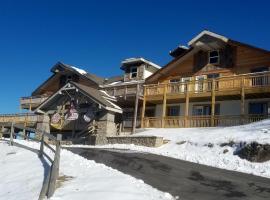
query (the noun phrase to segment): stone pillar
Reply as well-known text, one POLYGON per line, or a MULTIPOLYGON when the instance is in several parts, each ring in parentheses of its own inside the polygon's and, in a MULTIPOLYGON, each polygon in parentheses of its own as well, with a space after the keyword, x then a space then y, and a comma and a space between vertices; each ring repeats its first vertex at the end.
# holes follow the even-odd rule
POLYGON ((106 137, 111 136, 116 136, 117 134, 116 126, 114 122, 115 116, 114 112, 104 111, 105 112, 101 114, 103 115, 96 121, 97 128, 97 132, 96 135, 90 136, 90 143, 93 144, 100 145, 107 144, 107 140, 106 137))
POLYGON ((35 137, 37 139, 41 139, 41 135, 42 131, 43 130, 48 133, 50 133, 50 119, 48 115, 41 115, 37 118, 39 118, 37 122, 36 127, 37 131, 35 137))

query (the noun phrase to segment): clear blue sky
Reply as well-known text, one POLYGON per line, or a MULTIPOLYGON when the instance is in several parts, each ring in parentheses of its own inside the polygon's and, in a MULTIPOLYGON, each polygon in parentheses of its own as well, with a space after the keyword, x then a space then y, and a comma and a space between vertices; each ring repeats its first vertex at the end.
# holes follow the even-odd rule
POLYGON ((103 76, 112 76, 121 73, 119 68, 121 60, 130 57, 142 56, 158 64, 163 65, 171 59, 168 52, 180 44, 185 44, 194 36, 204 29, 208 29, 234 39, 270 50, 270 1, 235 1, 200 1, 146 0, 104 1, 100 0, 92 1, 67 1, 27 1, 9 1, 0 1, 0 40, 1 98, 0 113, 6 113, 19 112, 19 97, 28 95, 50 75, 50 69, 58 60, 81 67, 90 72, 103 76))

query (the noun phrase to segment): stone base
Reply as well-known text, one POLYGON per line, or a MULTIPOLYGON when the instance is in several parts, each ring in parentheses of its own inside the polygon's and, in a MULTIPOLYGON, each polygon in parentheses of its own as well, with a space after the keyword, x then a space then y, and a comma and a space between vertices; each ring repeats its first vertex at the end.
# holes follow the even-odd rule
POLYGON ((118 136, 116 137, 107 137, 108 143, 111 144, 133 144, 141 146, 154 147, 158 147, 162 145, 163 145, 163 139, 162 137, 150 136, 118 136))
POLYGON ((108 144, 108 143, 107 139, 105 135, 90 135, 89 137, 88 144, 91 145, 103 145, 108 144))

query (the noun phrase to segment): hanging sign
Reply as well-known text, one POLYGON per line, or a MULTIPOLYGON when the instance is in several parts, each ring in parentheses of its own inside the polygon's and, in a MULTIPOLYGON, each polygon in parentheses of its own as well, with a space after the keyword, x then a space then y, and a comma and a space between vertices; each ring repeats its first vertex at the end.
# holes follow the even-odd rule
POLYGON ((70 121, 75 120, 77 120, 79 116, 79 115, 76 109, 75 110, 74 102, 71 102, 71 104, 70 108, 65 117, 65 119, 70 121))
POLYGON ((87 113, 84 114, 83 117, 85 121, 85 122, 89 123, 94 117, 94 114, 93 109, 89 109, 87 112, 87 113))

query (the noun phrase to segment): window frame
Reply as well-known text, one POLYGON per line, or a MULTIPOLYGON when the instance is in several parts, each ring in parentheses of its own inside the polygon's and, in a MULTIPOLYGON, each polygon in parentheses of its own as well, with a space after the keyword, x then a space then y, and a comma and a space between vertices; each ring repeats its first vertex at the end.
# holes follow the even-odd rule
POLYGON ((167 105, 167 112, 166 116, 171 117, 181 116, 180 115, 180 111, 181 113, 180 109, 181 109, 180 105, 167 105), (176 114, 175 112, 176 115, 172 114, 176 111, 176 114), (172 112, 170 111, 175 110, 172 112))
POLYGON ((208 52, 208 64, 210 64, 215 65, 220 64, 220 51, 218 50, 212 50, 208 52), (211 58, 210 54, 213 52, 217 52, 218 55, 216 56, 212 56, 211 58), (211 59, 213 58, 217 58, 217 62, 213 63, 211 63, 211 59))
POLYGON ((139 67, 133 66, 131 67, 130 68, 130 79, 136 79, 138 76, 138 68, 139 67), (136 72, 132 72, 133 69, 136 69, 136 72), (133 78, 133 74, 136 74, 135 78, 134 76, 133 78))

